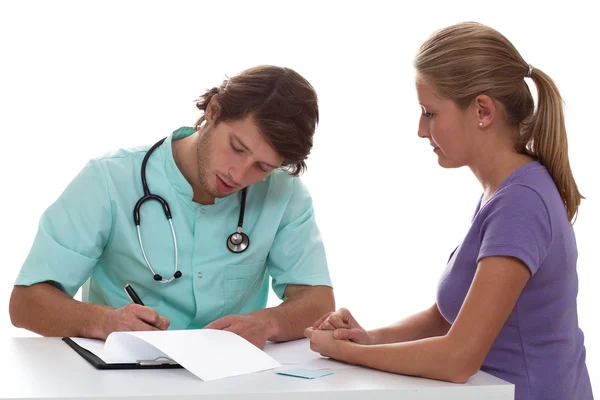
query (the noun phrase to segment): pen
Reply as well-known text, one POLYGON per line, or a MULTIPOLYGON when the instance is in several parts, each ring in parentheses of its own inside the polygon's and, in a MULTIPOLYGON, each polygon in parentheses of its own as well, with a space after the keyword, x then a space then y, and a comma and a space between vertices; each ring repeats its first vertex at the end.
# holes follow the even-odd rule
POLYGON ((133 288, 130 284, 126 284, 124 288, 125 291, 132 302, 143 306, 144 304, 133 288))

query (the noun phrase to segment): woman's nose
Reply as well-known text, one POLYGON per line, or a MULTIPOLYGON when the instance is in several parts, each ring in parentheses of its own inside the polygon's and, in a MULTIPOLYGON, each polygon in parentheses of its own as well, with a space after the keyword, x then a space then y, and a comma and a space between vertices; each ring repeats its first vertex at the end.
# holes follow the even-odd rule
POLYGON ((421 117, 419 120, 418 131, 418 136, 421 138, 425 138, 429 137, 429 129, 428 124, 425 118, 421 117))

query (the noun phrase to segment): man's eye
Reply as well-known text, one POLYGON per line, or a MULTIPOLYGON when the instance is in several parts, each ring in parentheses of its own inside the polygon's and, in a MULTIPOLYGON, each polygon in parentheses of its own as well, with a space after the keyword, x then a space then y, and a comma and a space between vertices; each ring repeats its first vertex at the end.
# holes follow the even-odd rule
POLYGON ((263 172, 269 172, 270 168, 266 167, 261 164, 257 164, 258 169, 262 171, 263 172))

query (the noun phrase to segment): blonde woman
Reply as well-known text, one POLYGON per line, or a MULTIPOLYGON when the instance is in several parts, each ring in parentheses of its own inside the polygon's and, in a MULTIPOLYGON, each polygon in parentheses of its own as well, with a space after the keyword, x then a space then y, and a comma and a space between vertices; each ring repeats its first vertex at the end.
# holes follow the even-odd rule
POLYGON ((422 110, 417 134, 429 142, 442 168, 468 166, 484 188, 477 205, 470 230, 450 258, 439 282, 436 305, 390 326, 370 331, 365 331, 345 308, 324 316, 305 332, 311 342, 311 348, 325 356, 385 371, 455 382, 465 382, 480 369, 515 384, 517 400, 593 399, 592 390, 585 362, 584 336, 578 325, 576 297, 578 289, 576 242, 572 225, 582 198, 570 169, 567 148, 567 140, 560 94, 550 77, 524 60, 509 40, 495 30, 477 23, 462 23, 437 31, 423 44, 415 60, 417 93, 422 110), (525 79, 532 79, 539 93, 536 107, 525 79))

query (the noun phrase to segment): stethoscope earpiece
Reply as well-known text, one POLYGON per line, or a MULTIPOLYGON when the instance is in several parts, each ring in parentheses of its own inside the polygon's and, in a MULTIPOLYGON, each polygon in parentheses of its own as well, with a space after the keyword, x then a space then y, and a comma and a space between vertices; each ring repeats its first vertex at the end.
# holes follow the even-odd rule
POLYGON ((167 280, 163 279, 163 277, 159 274, 154 274, 153 278, 154 278, 155 281, 162 283, 168 283, 175 279, 177 279, 181 277, 182 276, 182 272, 177 270, 174 274, 172 279, 167 280))
MULTIPOLYGON (((171 213, 167 202, 161 197, 157 195, 151 194, 146 181, 146 166, 149 158, 153 151, 157 148, 164 142, 166 137, 152 146, 147 152, 143 160, 141 170, 141 176, 144 195, 139 199, 134 208, 134 220, 137 230, 140 247, 144 258, 149 269, 153 275, 153 279, 158 282, 163 284, 168 283, 182 276, 182 272, 178 270, 178 250, 176 237, 171 218, 171 213), (153 200, 157 201, 162 205, 166 217, 169 222, 172 234, 175 251, 175 271, 173 277, 167 280, 155 272, 150 263, 145 252, 141 236, 140 227, 141 218, 140 217, 140 209, 142 205, 146 200, 153 200)), ((238 223, 238 229, 227 238, 227 248, 234 253, 241 253, 247 249, 250 241, 248 236, 242 231, 246 201, 247 188, 243 188, 242 192, 240 213, 238 223)))

